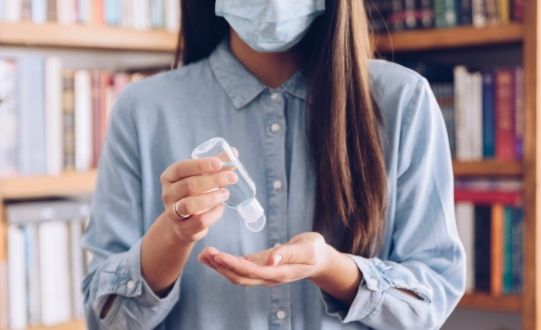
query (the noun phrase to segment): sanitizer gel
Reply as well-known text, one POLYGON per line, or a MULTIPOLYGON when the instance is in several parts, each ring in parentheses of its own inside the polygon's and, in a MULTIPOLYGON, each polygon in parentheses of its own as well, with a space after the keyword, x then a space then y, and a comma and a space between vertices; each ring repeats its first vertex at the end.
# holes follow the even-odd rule
POLYGON ((224 203, 228 206, 236 210, 244 221, 245 227, 252 232, 258 232, 262 230, 266 223, 266 219, 263 207, 256 198, 256 187, 254 182, 243 165, 236 157, 227 141, 220 137, 215 137, 201 144, 194 149, 191 155, 192 159, 196 159, 212 157, 219 157, 223 162, 223 168, 234 168, 233 171, 238 175, 238 182, 234 185, 228 187, 230 194, 230 198, 224 203))

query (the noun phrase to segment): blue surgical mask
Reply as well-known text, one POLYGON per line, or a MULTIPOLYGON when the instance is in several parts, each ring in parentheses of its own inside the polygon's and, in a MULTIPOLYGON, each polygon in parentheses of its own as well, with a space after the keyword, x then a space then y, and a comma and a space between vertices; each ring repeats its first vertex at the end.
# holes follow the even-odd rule
POLYGON ((217 16, 224 17, 240 38, 256 51, 265 52, 278 52, 288 50, 299 42, 308 30, 314 19, 325 11, 325 0, 216 0, 215 11, 217 16))

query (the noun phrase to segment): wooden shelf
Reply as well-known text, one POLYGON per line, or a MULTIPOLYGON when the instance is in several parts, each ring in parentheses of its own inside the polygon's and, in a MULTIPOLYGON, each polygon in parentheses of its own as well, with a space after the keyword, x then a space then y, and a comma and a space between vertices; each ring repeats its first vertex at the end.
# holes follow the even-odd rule
POLYGON ((95 171, 91 171, 86 173, 69 173, 57 176, 49 176, 19 177, 0 180, 0 202, 3 200, 12 200, 30 198, 52 197, 81 195, 90 194, 94 186, 96 175, 95 171))
POLYGON ((489 45, 514 43, 515 42, 522 42, 524 38, 524 28, 522 24, 509 24, 511 25, 493 26, 478 28, 469 26, 443 29, 415 30, 391 33, 390 35, 380 35, 375 37, 375 48, 380 52, 403 52, 473 46, 479 47, 489 45))
POLYGON ((173 52, 176 46, 177 34, 170 32, 159 30, 138 30, 104 26, 66 25, 54 24, 50 23, 44 24, 22 23, 0 23, 0 45, 42 47, 50 47, 84 49, 157 52, 173 52))
POLYGON ((508 161, 488 160, 475 162, 468 162, 454 161, 453 165, 455 176, 459 177, 476 176, 521 176, 523 173, 523 164, 519 161, 508 161))
POLYGON ((460 308, 471 309, 485 310, 497 312, 505 312, 520 313, 522 309, 522 299, 523 299, 521 295, 515 295, 493 296, 483 293, 471 293, 465 295, 460 302, 459 305, 460 308))
POLYGON ((77 321, 67 322, 69 323, 64 323, 52 326, 44 326, 30 327, 29 330, 82 330, 86 329, 86 327, 83 320, 78 320, 77 321))

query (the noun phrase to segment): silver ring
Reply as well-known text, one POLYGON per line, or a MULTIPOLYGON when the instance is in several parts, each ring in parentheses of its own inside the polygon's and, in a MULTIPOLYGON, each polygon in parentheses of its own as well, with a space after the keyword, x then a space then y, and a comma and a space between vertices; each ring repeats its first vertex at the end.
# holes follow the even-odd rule
POLYGON ((189 215, 185 215, 180 212, 178 208, 178 207, 180 200, 178 201, 176 201, 174 205, 174 212, 179 218, 184 219, 188 218, 191 216, 189 215))

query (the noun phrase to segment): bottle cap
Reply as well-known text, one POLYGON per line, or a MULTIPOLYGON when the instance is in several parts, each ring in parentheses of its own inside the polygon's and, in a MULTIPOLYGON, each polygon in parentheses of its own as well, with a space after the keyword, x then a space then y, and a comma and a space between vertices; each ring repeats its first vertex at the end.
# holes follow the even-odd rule
POLYGON ((245 225, 247 229, 253 232, 257 232, 261 231, 264 227, 266 223, 266 219, 263 208, 256 198, 254 198, 236 207, 238 212, 244 221, 245 225))

